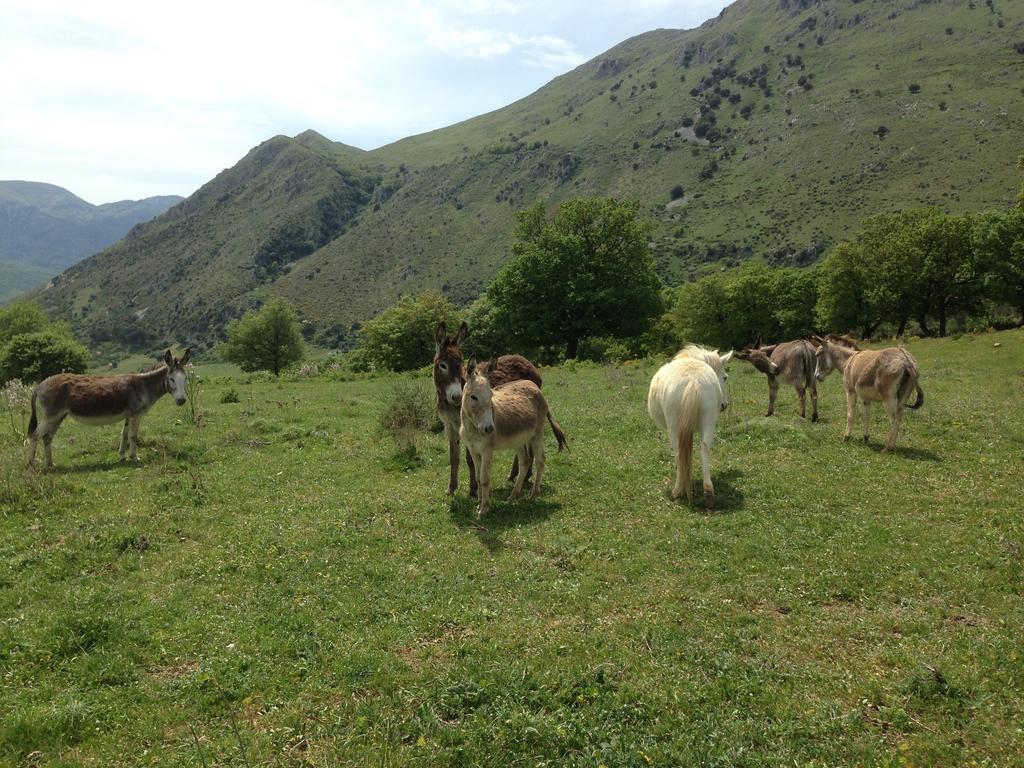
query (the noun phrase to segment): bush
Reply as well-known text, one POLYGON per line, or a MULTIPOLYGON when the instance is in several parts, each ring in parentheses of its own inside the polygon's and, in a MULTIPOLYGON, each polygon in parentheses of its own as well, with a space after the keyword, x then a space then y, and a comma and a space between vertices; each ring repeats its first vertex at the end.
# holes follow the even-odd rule
POLYGON ((349 357, 351 367, 355 370, 389 370, 400 371, 416 369, 428 364, 433 358, 435 346, 434 335, 439 324, 444 321, 450 329, 457 329, 461 322, 457 308, 440 293, 427 291, 414 296, 404 296, 394 305, 364 325, 359 331, 360 345, 349 357))
POLYGON ((670 192, 670 196, 672 200, 677 200, 684 197, 684 188, 680 185, 675 185, 670 192))
POLYGON ((392 438, 400 452, 416 453, 416 433, 429 429, 434 419, 434 403, 423 382, 409 379, 400 379, 389 388, 388 397, 382 404, 378 416, 378 425, 381 431, 392 438))
POLYGON ((918 83, 913 83, 908 86, 909 93, 913 94, 917 94, 921 91, 921 87, 918 83))
POLYGON ((608 337, 589 337, 580 342, 577 359, 602 363, 621 363, 632 357, 629 349, 623 341, 608 337))
POLYGON ((231 388, 222 393, 220 399, 220 403, 224 404, 239 403, 240 401, 240 397, 238 392, 235 388, 231 388))
POLYGON ((88 350, 77 342, 53 329, 15 335, 0 352, 0 378, 4 381, 17 378, 29 382, 38 382, 52 375, 63 372, 82 373, 86 371, 90 360, 88 350))
POLYGON ((271 371, 276 378, 286 368, 302 359, 305 353, 300 327, 295 311, 283 299, 274 299, 258 310, 248 312, 241 319, 231 322, 227 328, 228 339, 223 348, 223 358, 229 362, 238 364, 243 371, 248 372, 263 370, 271 371))

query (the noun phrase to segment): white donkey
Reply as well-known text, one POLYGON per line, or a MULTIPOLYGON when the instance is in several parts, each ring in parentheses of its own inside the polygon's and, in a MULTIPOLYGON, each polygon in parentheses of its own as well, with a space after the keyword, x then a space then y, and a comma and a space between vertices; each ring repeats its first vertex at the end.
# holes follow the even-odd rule
POLYGON ((724 366, 732 358, 732 351, 722 355, 696 345, 687 345, 668 363, 658 370, 651 382, 648 395, 648 410, 657 427, 666 431, 677 462, 676 480, 672 492, 673 500, 686 494, 689 504, 693 503, 692 470, 693 434, 700 431, 703 484, 706 507, 714 507, 714 489, 710 473, 710 452, 719 413, 727 408, 729 403, 724 366))

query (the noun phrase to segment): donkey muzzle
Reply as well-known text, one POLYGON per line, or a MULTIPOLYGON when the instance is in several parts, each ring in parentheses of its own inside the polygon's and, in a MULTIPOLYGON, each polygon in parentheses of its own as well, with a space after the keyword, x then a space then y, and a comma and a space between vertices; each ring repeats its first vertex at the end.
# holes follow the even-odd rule
POLYGON ((186 398, 175 398, 175 401, 178 406, 183 406, 186 402, 186 398))

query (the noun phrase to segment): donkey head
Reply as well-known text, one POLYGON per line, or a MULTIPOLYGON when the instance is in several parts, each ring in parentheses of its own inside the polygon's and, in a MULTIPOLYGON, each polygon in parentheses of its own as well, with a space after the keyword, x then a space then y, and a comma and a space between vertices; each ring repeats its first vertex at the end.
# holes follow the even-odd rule
POLYGON ((433 363, 433 379, 440 402, 453 406, 460 406, 462 399, 465 379, 464 366, 460 345, 468 334, 468 326, 464 321, 454 336, 448 336, 446 324, 442 321, 436 330, 435 337, 436 348, 433 363))
POLYGON ((167 390, 172 396, 177 404, 181 406, 185 404, 187 395, 187 375, 185 367, 190 358, 190 349, 187 349, 180 359, 173 357, 169 348, 165 353, 163 360, 167 368, 167 377, 166 382, 167 390))
POLYGON ((855 340, 848 336, 841 336, 834 334, 830 334, 825 337, 813 336, 812 341, 817 348, 815 355, 816 363, 814 376, 817 380, 822 381, 834 370, 842 370, 850 353, 860 349, 855 340))
POLYGON ((467 371, 465 394, 461 407, 461 418, 464 424, 470 424, 475 431, 488 434, 494 431, 494 423, 492 403, 492 389, 488 379, 488 374, 497 364, 496 354, 485 366, 478 366, 475 361, 471 361, 467 371))
POLYGON ((759 346, 748 347, 735 353, 737 358, 751 363, 757 370, 768 375, 776 375, 781 368, 771 360, 770 356, 777 345, 773 345, 766 347, 759 346))

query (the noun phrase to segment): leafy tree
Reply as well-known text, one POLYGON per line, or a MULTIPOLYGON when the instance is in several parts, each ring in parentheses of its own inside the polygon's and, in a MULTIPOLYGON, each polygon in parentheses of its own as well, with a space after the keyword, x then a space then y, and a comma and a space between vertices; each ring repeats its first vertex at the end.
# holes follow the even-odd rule
POLYGON ((298 319, 294 310, 281 298, 272 300, 259 309, 248 312, 241 318, 231 322, 227 328, 228 339, 223 346, 223 357, 228 361, 238 364, 243 371, 270 370, 278 377, 282 369, 304 358, 304 347, 298 319))
POLYGON ((562 203, 549 222, 543 202, 519 213, 513 248, 514 258, 504 266, 486 292, 496 310, 498 319, 522 346, 564 345, 566 358, 575 359, 580 340, 590 336, 631 337, 643 333, 661 311, 660 283, 648 244, 651 223, 638 219, 639 203, 607 198, 577 198, 562 203))
POLYGON ((815 309, 817 323, 820 328, 845 332, 856 328, 862 338, 869 338, 879 323, 879 314, 869 295, 869 275, 863 267, 864 256, 862 248, 850 242, 841 242, 834 247, 818 268, 818 296, 815 309))
POLYGON ((441 294, 433 291, 426 291, 414 296, 404 296, 394 305, 363 325, 360 331, 360 342, 352 357, 354 367, 369 370, 408 370, 422 367, 430 362, 434 354, 434 337, 437 326, 443 321, 452 329, 458 328, 461 322, 457 308, 441 294))
POLYGON ((17 334, 0 349, 0 379, 6 381, 16 378, 26 382, 37 382, 60 372, 81 373, 86 371, 90 358, 88 350, 58 329, 50 329, 17 334))
POLYGON ((880 214, 864 221, 861 230, 854 236, 860 251, 860 267, 869 305, 872 309, 874 323, 891 322, 897 324, 897 336, 902 334, 910 317, 916 317, 923 331, 927 333, 927 287, 922 283, 921 274, 920 252, 914 245, 915 234, 928 214, 927 208, 899 212, 880 214))
POLYGON ((992 211, 979 216, 975 223, 974 234, 974 247, 986 273, 985 284, 985 293, 987 297, 1008 303, 1020 313, 1021 324, 1024 324, 1024 207, 1016 207, 1005 213, 992 211))
POLYGON ((814 308, 817 296, 816 277, 811 270, 795 268, 772 268, 762 263, 751 261, 731 270, 704 278, 681 289, 673 312, 685 340, 722 347, 738 347, 758 341, 780 341, 805 336, 814 329, 814 308))
POLYGON ((48 318, 36 304, 28 302, 17 302, 5 307, 0 307, 0 349, 15 336, 25 333, 32 333, 42 331, 50 325, 48 318))
POLYGON ((921 261, 921 282, 925 289, 925 310, 939 321, 939 336, 946 336, 948 316, 957 312, 972 310, 977 306, 981 296, 982 274, 973 243, 974 214, 948 215, 932 208, 921 219, 911 233, 911 245, 921 261))

